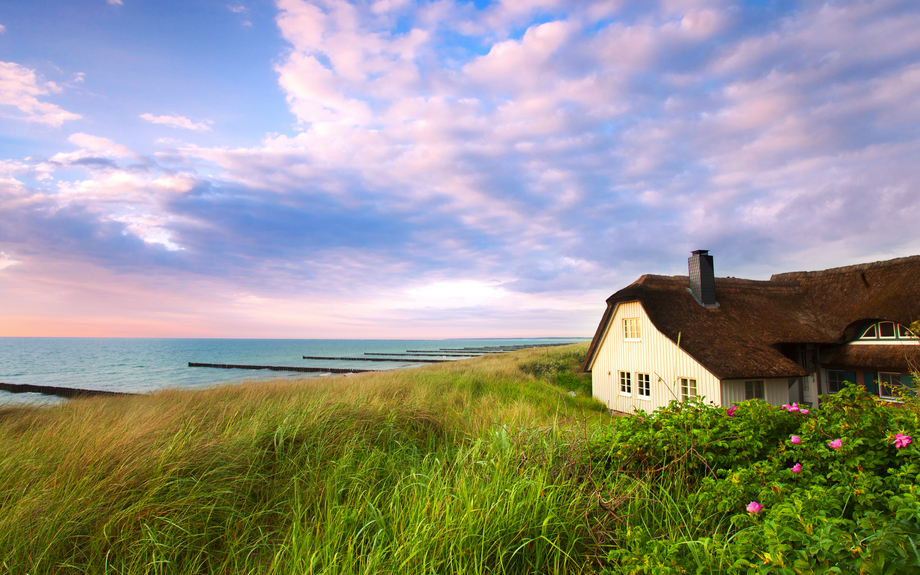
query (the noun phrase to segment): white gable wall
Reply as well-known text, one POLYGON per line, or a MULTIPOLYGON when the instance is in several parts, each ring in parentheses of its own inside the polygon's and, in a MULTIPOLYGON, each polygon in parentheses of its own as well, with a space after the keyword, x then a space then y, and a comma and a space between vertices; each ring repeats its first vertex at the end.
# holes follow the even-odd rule
POLYGON ((719 380, 688 354, 656 329, 638 301, 618 305, 596 352, 592 368, 592 393, 612 410, 629 413, 639 408, 649 412, 667 405, 672 399, 680 399, 680 385, 677 378, 696 378, 698 394, 718 405, 723 404, 719 380), (623 324, 624 318, 638 318, 642 337, 638 341, 626 341, 623 324), (645 398, 638 396, 637 373, 650 374, 651 385, 650 398, 645 398), (620 393, 619 371, 631 372, 632 393, 628 395, 620 393))

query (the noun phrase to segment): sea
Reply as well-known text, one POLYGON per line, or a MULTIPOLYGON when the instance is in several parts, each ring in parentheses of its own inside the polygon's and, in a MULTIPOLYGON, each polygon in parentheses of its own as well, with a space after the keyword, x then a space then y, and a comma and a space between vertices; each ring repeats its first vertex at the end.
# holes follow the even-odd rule
MULTIPOLYGON (((347 358, 358 357, 379 357, 364 354, 401 354, 424 351, 448 354, 453 350, 467 348, 490 348, 573 343, 587 340, 580 338, 465 339, 429 340, 317 340, 295 339, 186 339, 160 338, 32 338, 0 337, 0 383, 36 385, 133 393, 147 393, 169 388, 201 388, 249 380, 262 380, 283 378, 328 377, 328 372, 307 373, 263 370, 221 369, 188 366, 193 363, 387 370, 415 368, 425 364, 400 361, 361 361, 304 359, 303 356, 347 358)), ((48 394, 0 392, 0 405, 53 405, 66 400, 48 394)), ((444 355, 427 357, 455 360, 464 358, 444 355)), ((390 359, 419 359, 395 355, 389 355, 390 359)))

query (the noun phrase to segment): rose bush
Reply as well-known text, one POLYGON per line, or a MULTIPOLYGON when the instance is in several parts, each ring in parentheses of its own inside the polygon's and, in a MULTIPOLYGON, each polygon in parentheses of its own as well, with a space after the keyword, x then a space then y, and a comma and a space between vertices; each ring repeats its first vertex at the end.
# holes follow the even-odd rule
POLYGON ((643 413, 619 419, 611 434, 595 442, 594 453, 611 472, 633 476, 647 486, 658 486, 645 492, 647 499, 611 525, 617 548, 609 554, 608 572, 639 573, 889 573, 920 572, 920 453, 912 440, 920 431, 920 410, 914 398, 899 404, 886 403, 853 385, 836 394, 822 398, 821 406, 803 414, 803 409, 777 408, 760 401, 741 402, 731 411, 699 402, 675 403, 652 414, 643 413), (664 516, 684 522, 670 528, 670 533, 655 533, 656 519, 664 516), (646 495, 650 493, 662 494, 656 500, 646 495))

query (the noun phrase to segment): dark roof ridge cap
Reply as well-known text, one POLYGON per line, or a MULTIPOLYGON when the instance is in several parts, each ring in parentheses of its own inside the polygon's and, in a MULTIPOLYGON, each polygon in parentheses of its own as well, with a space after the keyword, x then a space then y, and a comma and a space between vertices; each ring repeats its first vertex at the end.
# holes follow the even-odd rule
POLYGON ((784 280, 780 281, 774 280, 757 280, 741 278, 719 278, 715 278, 717 289, 723 290, 748 289, 755 289, 759 292, 767 291, 771 292, 779 290, 784 290, 801 287, 801 282, 797 280, 784 280))
POLYGON ((792 281, 802 279, 807 279, 816 278, 828 275, 844 274, 862 272, 875 269, 907 264, 916 263, 920 264, 920 255, 914 255, 899 258, 827 269, 815 271, 804 271, 788 272, 772 275, 770 281, 792 281))

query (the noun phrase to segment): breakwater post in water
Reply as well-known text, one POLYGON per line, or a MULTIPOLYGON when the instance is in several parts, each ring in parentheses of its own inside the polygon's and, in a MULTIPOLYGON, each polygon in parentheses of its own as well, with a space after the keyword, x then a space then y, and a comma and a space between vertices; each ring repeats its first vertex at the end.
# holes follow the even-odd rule
POLYGON ((90 390, 65 387, 57 387, 40 385, 0 383, 0 391, 4 391, 15 394, 22 393, 37 393, 45 395, 50 395, 67 398, 100 396, 124 396, 137 395, 132 393, 97 390, 90 390))
POLYGON ((228 369, 270 370, 275 371, 307 372, 314 373, 359 373, 377 371, 379 370, 327 368, 290 366, 243 365, 203 363, 189 362, 188 367, 202 367, 228 369))
POLYGON ((303 359, 320 360, 351 361, 393 362, 412 363, 442 363, 456 360, 442 359, 412 359, 390 358, 385 358, 353 357, 336 357, 314 356, 303 356, 303 359))

